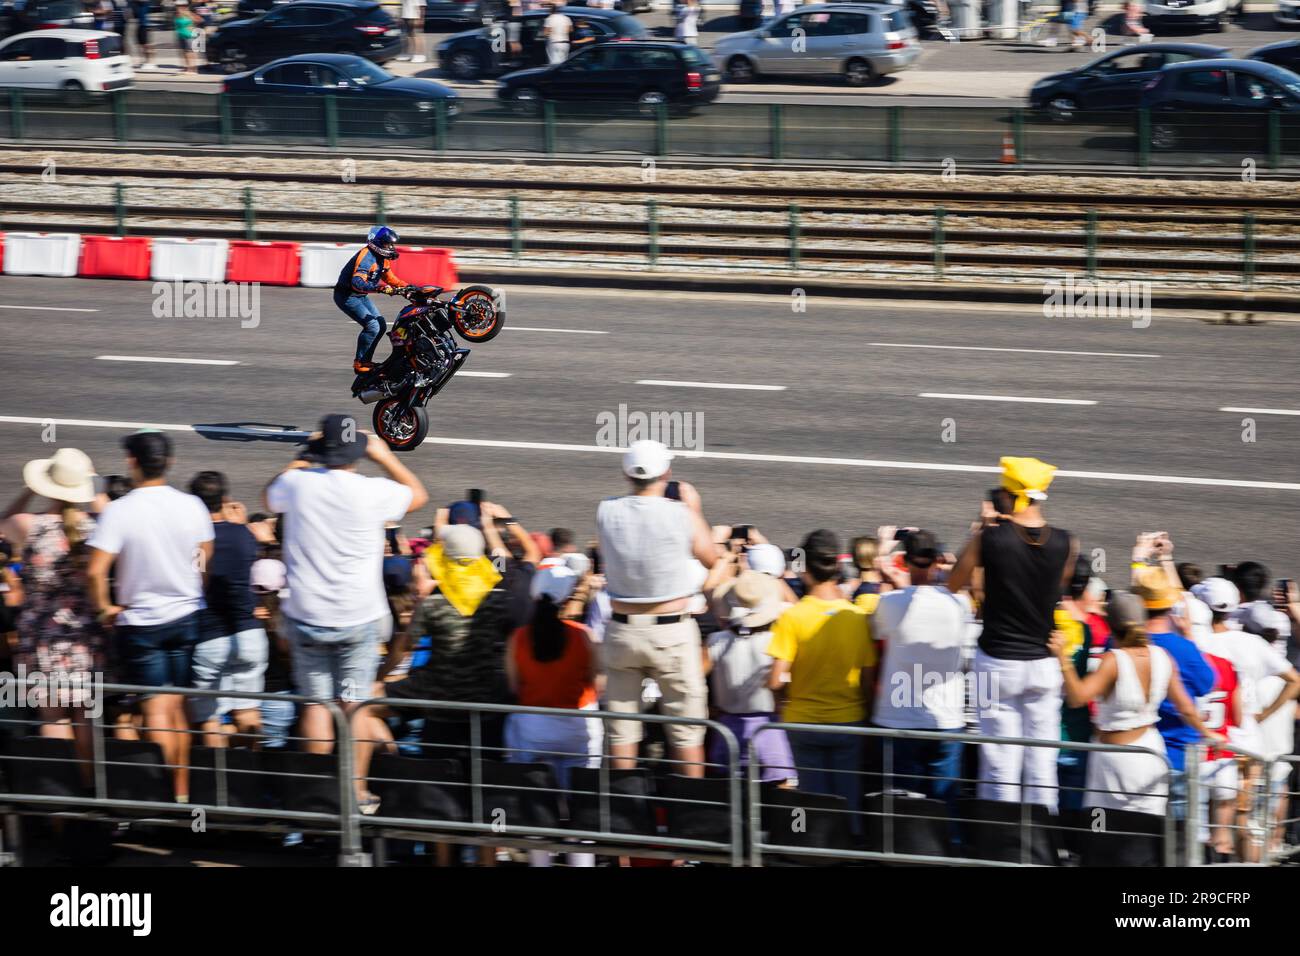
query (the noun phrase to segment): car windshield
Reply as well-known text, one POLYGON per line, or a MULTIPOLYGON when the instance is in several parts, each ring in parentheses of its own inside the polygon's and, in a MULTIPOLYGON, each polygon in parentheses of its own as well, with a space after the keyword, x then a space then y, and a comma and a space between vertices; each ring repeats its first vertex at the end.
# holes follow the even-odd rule
POLYGON ((710 62, 708 58, 702 51, 692 46, 688 46, 682 49, 683 56, 688 65, 699 67, 704 66, 709 66, 710 62))
POLYGON ((359 86, 374 86, 393 79, 393 75, 372 63, 358 58, 355 62, 351 61, 338 65, 338 69, 352 82, 359 86))

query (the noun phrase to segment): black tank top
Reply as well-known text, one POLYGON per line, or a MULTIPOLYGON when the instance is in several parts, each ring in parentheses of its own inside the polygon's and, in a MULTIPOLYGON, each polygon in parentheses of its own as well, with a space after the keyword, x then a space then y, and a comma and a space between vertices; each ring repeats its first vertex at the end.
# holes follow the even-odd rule
POLYGON ((981 563, 984 569, 983 629, 979 642, 980 649, 992 657, 1013 660, 1034 660, 1049 656, 1047 644, 1053 625, 1053 613, 1062 591, 1062 577, 1070 551, 1070 536, 1068 531, 1050 526, 1031 528, 1004 521, 984 530, 981 536, 981 563))

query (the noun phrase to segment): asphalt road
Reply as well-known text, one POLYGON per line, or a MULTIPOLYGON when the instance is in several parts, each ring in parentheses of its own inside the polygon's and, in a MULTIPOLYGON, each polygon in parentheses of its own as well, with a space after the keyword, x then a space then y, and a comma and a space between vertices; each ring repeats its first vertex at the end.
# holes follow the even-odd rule
MULTIPOLYGON (((1300 576, 1299 398, 1295 383, 1296 325, 1224 327, 1159 316, 1144 330, 1125 320, 1045 319, 1041 312, 872 305, 814 299, 800 315, 786 298, 508 289, 509 327, 497 340, 476 348, 464 371, 505 377, 458 376, 432 405, 431 440, 407 457, 440 504, 479 486, 535 529, 567 524, 588 535, 599 498, 622 490, 617 454, 599 444, 600 415, 661 411, 688 414, 702 455, 682 457, 676 474, 699 485, 711 522, 752 522, 785 547, 816 526, 850 535, 888 523, 928 526, 958 545, 1003 454, 1036 455, 1066 470, 1051 489, 1050 516, 1105 552, 1109 580, 1122 582, 1134 532, 1169 530, 1182 558, 1213 564, 1260 557, 1280 575, 1300 576), (1242 441, 1243 418, 1255 419, 1255 442, 1242 441), (656 385, 646 381, 692 382, 751 388, 656 385), (1004 398, 1063 400, 1096 404, 1038 404, 1004 398), (1002 396, 1000 400, 921 396, 933 395, 1002 396), (1247 414, 1221 408, 1273 409, 1247 414)), ((336 312, 326 290, 262 288, 258 326, 244 329, 238 319, 154 318, 151 283, 6 277, 0 285, 0 320, 9 341, 22 344, 0 386, 0 501, 18 492, 21 464, 53 452, 48 437, 87 450, 103 474, 122 470, 118 438, 143 423, 175 428, 178 483, 207 467, 228 472, 236 495, 256 511, 260 488, 292 457, 293 441, 329 410, 370 414, 348 396, 356 327, 336 312), (238 364, 145 363, 140 357, 197 359, 238 364)))

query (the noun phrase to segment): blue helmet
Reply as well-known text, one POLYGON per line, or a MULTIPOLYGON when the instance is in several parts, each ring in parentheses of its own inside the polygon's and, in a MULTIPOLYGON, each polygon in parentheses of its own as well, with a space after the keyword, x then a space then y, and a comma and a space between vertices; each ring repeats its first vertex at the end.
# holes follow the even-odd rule
POLYGON ((394 260, 399 257, 394 245, 400 240, 396 231, 387 226, 377 225, 369 230, 367 238, 367 245, 371 252, 378 258, 388 260, 394 260))

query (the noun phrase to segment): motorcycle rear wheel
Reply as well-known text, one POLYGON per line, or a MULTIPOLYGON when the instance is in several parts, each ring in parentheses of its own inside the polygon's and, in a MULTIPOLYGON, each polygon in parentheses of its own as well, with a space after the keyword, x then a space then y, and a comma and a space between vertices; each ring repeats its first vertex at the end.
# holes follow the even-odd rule
POLYGON ((499 307, 495 291, 487 286, 473 285, 461 290, 453 301, 454 308, 450 310, 450 318, 459 335, 469 343, 480 343, 490 341, 501 331, 505 323, 505 308, 499 307))
POLYGON ((382 400, 376 404, 372 419, 375 433, 384 440, 393 451, 400 452, 409 451, 419 446, 427 435, 429 423, 426 408, 416 406, 403 414, 403 400, 399 397, 391 397, 382 400))

